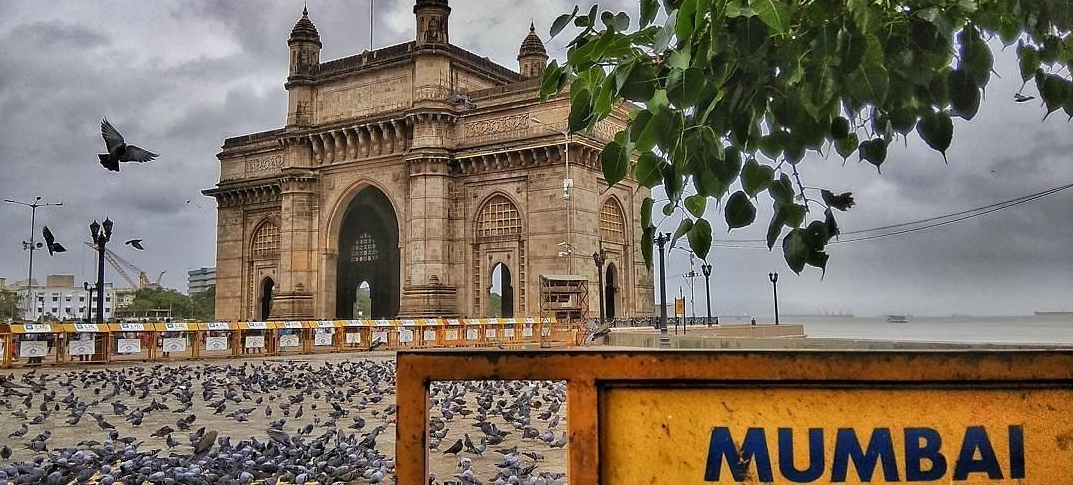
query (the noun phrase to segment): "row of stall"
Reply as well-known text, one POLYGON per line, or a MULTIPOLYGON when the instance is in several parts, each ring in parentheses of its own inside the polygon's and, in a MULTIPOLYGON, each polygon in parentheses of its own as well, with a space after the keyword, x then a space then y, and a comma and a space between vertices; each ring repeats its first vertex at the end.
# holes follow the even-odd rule
POLYGON ((328 320, 308 321, 230 322, 138 322, 101 324, 89 323, 66 323, 0 324, 0 354, 4 368, 45 363, 142 361, 279 355, 443 347, 485 347, 560 346, 576 343, 577 331, 547 318, 487 318, 479 319, 328 320))

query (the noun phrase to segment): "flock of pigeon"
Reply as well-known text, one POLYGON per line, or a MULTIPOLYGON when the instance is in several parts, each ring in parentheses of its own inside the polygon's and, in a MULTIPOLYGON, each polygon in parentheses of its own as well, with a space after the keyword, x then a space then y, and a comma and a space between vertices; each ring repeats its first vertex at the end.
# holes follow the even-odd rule
MULTIPOLYGON (((395 361, 388 357, 372 357, 357 361, 252 360, 228 364, 165 364, 20 370, 0 377, 0 484, 213 484, 394 483, 395 361)), ((548 485, 565 483, 565 383, 536 381, 434 382, 430 390, 430 484, 515 484, 548 485)))
MULTIPOLYGON (((120 172, 120 163, 131 162, 144 163, 154 160, 158 155, 152 152, 134 145, 127 144, 123 136, 113 127, 106 117, 101 123, 101 133, 108 153, 98 155, 100 164, 109 171, 120 172)), ((67 250, 65 246, 57 241, 52 231, 46 225, 41 228, 45 246, 50 256, 67 250)), ((123 243, 137 250, 145 250, 141 239, 130 239, 123 243)))

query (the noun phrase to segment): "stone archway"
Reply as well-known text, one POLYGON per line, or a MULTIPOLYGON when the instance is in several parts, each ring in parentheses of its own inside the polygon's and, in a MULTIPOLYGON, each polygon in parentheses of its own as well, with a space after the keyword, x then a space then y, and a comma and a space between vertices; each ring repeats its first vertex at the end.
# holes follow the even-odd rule
POLYGON ((258 319, 260 321, 267 321, 271 313, 272 301, 274 294, 274 280, 270 277, 266 277, 263 281, 261 287, 260 312, 258 319))
POLYGON ((613 263, 609 263, 606 268, 604 279, 605 318, 612 319, 617 316, 616 309, 617 284, 616 279, 617 273, 617 269, 613 263))
POLYGON ((400 263, 398 222, 392 205, 384 193, 374 187, 365 187, 353 198, 345 211, 339 233, 339 253, 336 276, 336 316, 341 319, 355 319, 355 307, 357 292, 363 283, 367 283, 371 302, 370 313, 364 318, 392 318, 398 315, 400 304, 400 263))

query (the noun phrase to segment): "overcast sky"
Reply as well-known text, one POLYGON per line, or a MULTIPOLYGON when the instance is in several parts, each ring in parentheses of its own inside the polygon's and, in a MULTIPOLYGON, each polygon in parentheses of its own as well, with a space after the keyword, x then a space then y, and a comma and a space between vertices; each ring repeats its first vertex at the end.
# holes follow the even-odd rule
MULTIPOLYGON (((163 285, 185 291, 187 270, 215 265, 215 201, 199 194, 218 180, 217 154, 225 138, 284 126, 286 114, 287 37, 303 7, 303 1, 198 1, 10 0, 0 3, 0 165, 0 199, 64 203, 63 207, 37 209, 36 239, 45 223, 69 251, 50 258, 45 251, 35 252, 34 275, 42 284, 46 274, 74 274, 78 283, 95 279, 94 253, 81 243, 89 239, 88 223, 109 216, 116 223, 111 248, 154 278, 166 269, 163 285), (120 174, 104 171, 95 157, 103 148, 99 124, 105 115, 129 142, 160 153, 159 160, 143 165, 124 164, 120 174), (145 239, 143 253, 121 244, 132 237, 145 239)), ((833 245, 826 277, 811 268, 798 277, 785 267, 780 251, 743 248, 762 244, 737 240, 762 240, 771 202, 762 194, 757 227, 730 232, 715 221, 717 245, 710 258, 716 269, 711 283, 715 313, 771 315, 770 271, 779 271, 779 302, 783 313, 852 312, 859 316, 894 313, 920 315, 1015 315, 1040 310, 1073 310, 1073 188, 985 216, 895 237, 833 245)), ((881 176, 870 165, 812 156, 800 165, 805 185, 854 192, 857 205, 838 219, 845 232, 925 219, 993 204, 1073 182, 1073 126, 1060 111, 1041 123, 1045 111, 1037 101, 1013 103, 1020 83, 1012 50, 996 53, 997 66, 979 114, 972 122, 957 121, 948 165, 914 135, 892 145, 881 176)), ((553 17, 572 8, 573 2, 536 0, 451 0, 451 42, 517 70, 516 53, 532 19, 545 40, 553 17)), ((323 39, 322 61, 349 56, 371 47, 369 0, 337 1, 309 0, 309 12, 323 39)), ((26 279, 27 255, 20 243, 30 237, 30 208, 4 203, 0 207, 0 275, 10 283, 26 279)), ((377 1, 373 13, 373 48, 409 41, 414 36, 413 1, 377 1)), ((669 253, 668 292, 690 291, 681 275, 689 270, 689 254, 678 250, 669 253)), ((636 1, 620 0, 602 6, 634 14, 636 1)), ((548 43, 551 57, 564 59, 563 38, 548 43)), ((704 309, 703 277, 695 279, 697 309, 704 309)), ((710 202, 710 220, 722 221, 717 208, 710 202)), ((660 229, 673 232, 677 220, 666 220, 660 229)), ((125 287, 109 267, 107 279, 125 287)))

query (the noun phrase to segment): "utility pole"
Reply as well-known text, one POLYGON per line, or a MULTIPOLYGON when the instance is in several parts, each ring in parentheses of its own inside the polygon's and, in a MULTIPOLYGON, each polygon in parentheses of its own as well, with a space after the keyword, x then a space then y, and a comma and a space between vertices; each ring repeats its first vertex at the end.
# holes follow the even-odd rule
POLYGON ((23 245, 24 249, 29 251, 28 277, 27 280, 27 320, 34 320, 33 315, 33 255, 34 251, 42 248, 43 244, 39 242, 35 243, 34 239, 36 231, 35 226, 36 209, 39 207, 62 206, 64 202, 52 203, 41 203, 42 196, 37 196, 33 203, 29 203, 10 199, 4 199, 4 202, 17 204, 31 208, 31 236, 29 241, 23 241, 23 245))
MULTIPOLYGON (((694 255, 691 251, 690 256, 690 271, 684 275, 689 279, 689 284, 691 292, 690 304, 692 316, 689 322, 695 321, 696 314, 695 316, 694 283, 694 279, 698 275, 694 269, 694 255)), ((686 325, 683 325, 683 334, 685 333, 686 325)), ((685 320, 685 316, 683 313, 683 320, 685 320)))

